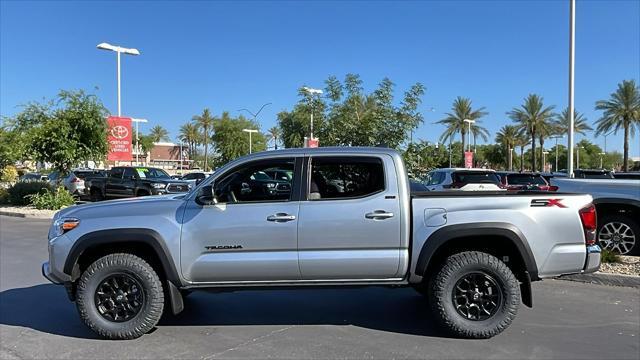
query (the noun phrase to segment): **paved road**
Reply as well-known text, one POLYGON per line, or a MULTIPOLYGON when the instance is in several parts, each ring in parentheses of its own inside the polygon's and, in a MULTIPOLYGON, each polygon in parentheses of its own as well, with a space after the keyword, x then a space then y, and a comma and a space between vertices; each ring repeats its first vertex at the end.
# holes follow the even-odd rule
POLYGON ((73 304, 67 300, 63 288, 49 284, 40 276, 40 264, 46 257, 46 233, 48 221, 19 219, 0 216, 0 358, 298 358, 495 358, 506 359, 541 358, 585 359, 640 358, 640 293, 637 289, 610 287, 552 280, 534 283, 534 309, 522 308, 515 322, 505 333, 490 340, 467 340, 444 338, 432 324, 422 298, 410 289, 371 288, 335 290, 251 291, 232 293, 195 293, 187 299, 185 312, 176 318, 163 320, 154 332, 134 341, 108 341, 97 339, 80 321, 73 304))

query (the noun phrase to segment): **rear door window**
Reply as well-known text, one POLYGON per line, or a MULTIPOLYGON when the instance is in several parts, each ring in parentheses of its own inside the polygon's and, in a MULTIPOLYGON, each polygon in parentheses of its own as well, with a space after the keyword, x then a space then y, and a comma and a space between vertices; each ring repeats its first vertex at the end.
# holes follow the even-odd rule
POLYGON ((109 178, 110 177, 112 179, 121 179, 122 177, 124 172, 124 168, 113 168, 110 172, 109 178))
POLYGON ((341 199, 361 197, 368 196, 383 191, 385 187, 384 172, 382 160, 375 157, 314 157, 311 162, 309 190, 308 195, 309 200, 341 199))

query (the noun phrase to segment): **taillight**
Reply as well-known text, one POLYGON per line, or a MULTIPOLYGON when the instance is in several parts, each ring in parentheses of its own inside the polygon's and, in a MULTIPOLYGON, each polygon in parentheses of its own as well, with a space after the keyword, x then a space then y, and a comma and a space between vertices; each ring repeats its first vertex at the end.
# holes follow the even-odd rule
POLYGON ((588 246, 596 244, 596 238, 597 218, 596 209, 593 204, 589 204, 589 205, 579 210, 579 213, 585 235, 585 241, 588 246))
POLYGON ((558 190, 558 186, 555 186, 552 185, 548 186, 548 191, 552 191, 554 192, 558 190))

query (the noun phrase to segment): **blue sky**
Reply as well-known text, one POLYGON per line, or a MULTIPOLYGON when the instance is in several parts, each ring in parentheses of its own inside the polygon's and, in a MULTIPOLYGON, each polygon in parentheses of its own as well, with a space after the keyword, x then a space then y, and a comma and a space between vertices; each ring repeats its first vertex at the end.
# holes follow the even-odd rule
MULTIPOLYGON (((427 88, 421 109, 426 118, 415 137, 435 142, 443 129, 431 123, 442 118, 457 95, 470 97, 476 106, 485 106, 490 113, 483 121, 493 135, 503 125, 510 122, 504 113, 520 103, 530 93, 538 93, 560 109, 567 105, 569 0, 538 1, 416 1, 404 2, 362 1, 272 2, 164 1, 150 2, 2 1, 0 7, 0 113, 5 116, 13 115, 27 101, 53 97, 60 88, 94 90, 112 112, 116 113, 116 54, 95 49, 101 41, 140 49, 142 56, 122 58, 122 115, 149 119, 151 125, 159 124, 167 128, 174 139, 179 126, 207 107, 217 114, 242 108, 257 110, 263 103, 272 102, 258 117, 264 130, 275 124, 277 112, 292 108, 297 100, 296 90, 303 84, 319 88, 330 74, 342 79, 347 72, 359 73, 370 91, 385 76, 396 82, 397 97, 414 82, 422 82, 427 88)), ((608 97, 622 79, 640 80, 640 1, 582 1, 578 0, 576 14, 576 108, 593 121, 601 115, 594 110, 594 101, 608 97)), ((608 137, 608 150, 622 149, 622 136, 608 137)), ((640 156, 640 135, 631 140, 631 156, 640 156)))

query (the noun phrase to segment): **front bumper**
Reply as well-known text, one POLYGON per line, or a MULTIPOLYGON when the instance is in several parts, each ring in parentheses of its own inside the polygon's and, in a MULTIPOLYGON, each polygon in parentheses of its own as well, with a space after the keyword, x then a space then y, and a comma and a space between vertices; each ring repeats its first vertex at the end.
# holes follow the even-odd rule
POLYGON ((54 284, 60 285, 64 283, 64 279, 61 278, 56 275, 51 269, 48 261, 42 264, 42 275, 48 280, 54 284))
POLYGON ((587 247, 587 256, 584 268, 583 273, 592 273, 598 271, 600 267, 601 259, 601 249, 599 245, 593 245, 587 247))

